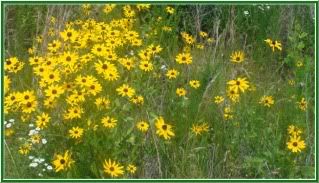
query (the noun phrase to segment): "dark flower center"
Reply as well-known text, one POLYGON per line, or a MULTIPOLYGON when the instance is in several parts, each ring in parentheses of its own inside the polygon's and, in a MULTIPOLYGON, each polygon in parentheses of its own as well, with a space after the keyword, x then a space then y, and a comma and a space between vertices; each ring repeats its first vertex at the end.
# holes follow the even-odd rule
POLYGON ((114 167, 110 167, 109 169, 110 171, 114 171, 115 170, 114 167))
POLYGON ((57 90, 53 89, 55 90, 52 90, 52 94, 57 94, 57 90))
POLYGON ((67 35, 67 37, 71 37, 72 36, 72 32, 68 32, 67 35))
POLYGON ((162 129, 165 130, 167 130, 167 125, 162 125, 162 129))
POLYGON ((69 56, 67 56, 66 59, 66 61, 71 61, 71 57, 69 56))
POLYGON ((294 147, 297 147, 298 145, 297 141, 296 143, 295 141, 293 144, 294 147))
POLYGON ((61 164, 64 164, 65 162, 64 158, 63 160, 62 158, 60 161, 61 164))

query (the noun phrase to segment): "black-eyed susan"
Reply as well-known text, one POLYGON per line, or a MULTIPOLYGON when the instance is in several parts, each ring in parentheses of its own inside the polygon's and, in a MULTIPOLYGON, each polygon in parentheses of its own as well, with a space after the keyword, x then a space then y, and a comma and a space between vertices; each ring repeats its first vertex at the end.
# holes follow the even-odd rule
POLYGON ((196 136, 199 135, 204 134, 202 133, 208 132, 209 128, 209 125, 206 123, 201 123, 199 124, 193 124, 191 130, 196 136))
POLYGON ((20 145, 18 152, 22 155, 26 155, 30 153, 28 152, 30 152, 32 148, 32 144, 30 143, 27 143, 23 144, 21 147, 20 145))
POLYGON ((72 127, 69 131, 69 136, 72 138, 77 139, 81 137, 83 135, 84 129, 79 127, 72 127))
POLYGON ((153 69, 153 64, 151 62, 145 61, 141 61, 139 65, 139 68, 144 71, 147 72, 154 70, 153 69))
POLYGON ((176 60, 177 63, 182 64, 187 64, 187 65, 192 63, 192 57, 190 53, 181 53, 177 55, 175 60, 176 60))
POLYGON ((62 86, 56 85, 51 85, 46 89, 45 90, 45 96, 50 98, 53 99, 57 98, 62 94, 64 93, 64 90, 62 86))
POLYGON ((129 164, 126 168, 126 169, 129 173, 134 174, 136 172, 137 168, 134 164, 129 164))
POLYGON ((196 80, 193 80, 189 81, 189 84, 191 87, 196 89, 200 87, 200 81, 196 80))
POLYGON ((179 71, 178 71, 174 69, 171 69, 166 72, 166 76, 170 79, 174 79, 179 75, 179 71))
POLYGON ((135 90, 128 85, 127 84, 123 84, 122 86, 117 88, 116 90, 120 96, 124 97, 126 96, 131 97, 135 94, 135 90))
POLYGON ((271 107, 274 103, 274 100, 272 96, 264 96, 260 99, 259 103, 267 107, 271 107))
POLYGON ((107 161, 106 159, 103 164, 104 172, 111 176, 112 177, 116 177, 120 176, 124 174, 124 167, 120 165, 120 164, 115 161, 113 161, 110 159, 107 161))
POLYGON ((223 102, 225 100, 224 97, 220 96, 215 96, 214 99, 214 103, 219 104, 223 102))
POLYGON ((264 40, 267 44, 268 42, 268 44, 272 49, 273 53, 275 50, 276 47, 279 51, 282 51, 282 45, 279 41, 275 40, 272 40, 268 38, 269 39, 264 40))
POLYGON ((36 125, 38 128, 42 129, 46 128, 51 118, 48 114, 43 112, 42 114, 37 116, 36 125))
POLYGON ((64 119, 68 120, 68 119, 72 120, 71 119, 81 118, 81 114, 83 114, 84 113, 83 108, 82 108, 78 106, 73 106, 75 107, 72 107, 66 110, 64 114, 64 119))
POLYGON ((147 131, 149 128, 149 124, 148 123, 144 121, 141 121, 137 123, 136 126, 138 129, 139 130, 142 132, 147 132, 147 131))
POLYGON ((104 127, 109 128, 114 128, 117 124, 117 120, 114 118, 109 117, 111 116, 105 116, 107 117, 103 117, 101 123, 102 123, 104 127))
POLYGON ((303 98, 298 102, 297 102, 299 109, 303 110, 301 111, 306 111, 307 107, 307 102, 305 98, 303 98))
POLYGON ((245 57, 244 52, 240 51, 235 51, 231 54, 230 59, 230 61, 234 63, 239 63, 243 62, 245 57))
POLYGON ((142 105, 144 102, 144 97, 140 95, 137 95, 133 96, 130 100, 131 102, 138 105, 142 105))
POLYGON ((241 92, 245 92, 245 90, 249 88, 249 83, 245 77, 243 78, 238 77, 237 79, 228 81, 227 84, 228 84, 230 89, 233 89, 237 94, 240 89, 241 92))
POLYGON ((110 103, 111 103, 109 99, 104 97, 98 97, 100 98, 96 98, 95 103, 98 109, 108 109, 110 107, 110 103))
POLYGON ((172 126, 168 124, 166 124, 163 118, 163 117, 159 116, 161 117, 159 117, 155 119, 156 133, 158 136, 162 137, 166 140, 168 140, 175 136, 175 134, 172 129, 172 126))
POLYGON ((170 6, 168 6, 165 8, 167 13, 172 15, 173 14, 175 13, 175 9, 172 7, 170 6))
POLYGON ((236 88, 228 88, 227 91, 227 95, 229 99, 233 102, 235 102, 235 103, 239 101, 240 96, 237 90, 237 93, 235 89, 236 88))
POLYGON ((72 159, 71 154, 69 151, 67 151, 63 154, 55 154, 54 157, 54 161, 53 159, 52 163, 54 166, 55 172, 64 171, 68 170, 72 165, 75 161, 72 159))
POLYGON ((287 143, 287 147, 291 152, 296 153, 300 152, 306 148, 306 145, 303 139, 302 141, 301 138, 302 137, 295 135, 291 136, 290 137, 290 138, 288 142, 287 143))
POLYGON ((187 93, 187 91, 183 88, 177 88, 176 90, 176 94, 181 97, 186 95, 187 93))

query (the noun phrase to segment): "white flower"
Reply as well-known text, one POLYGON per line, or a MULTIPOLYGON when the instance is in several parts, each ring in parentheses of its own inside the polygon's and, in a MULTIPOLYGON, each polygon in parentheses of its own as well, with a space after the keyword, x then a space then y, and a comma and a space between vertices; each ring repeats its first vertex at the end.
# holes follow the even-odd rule
POLYGON ((33 160, 33 162, 40 163, 40 159, 36 158, 33 160))
POLYGON ((29 127, 34 127, 34 124, 29 124, 29 127))
POLYGON ((43 172, 47 171, 45 170, 47 169, 42 169, 43 172))
POLYGON ((162 68, 160 69, 165 71, 167 69, 166 66, 167 65, 163 65, 160 67, 162 68))
POLYGON ((6 128, 10 128, 12 125, 12 123, 8 123, 7 125, 6 123, 6 128))
POLYGON ((246 15, 249 15, 249 11, 244 11, 245 16, 246 15))
POLYGON ((268 5, 265 7, 268 9, 270 9, 270 6, 268 5))
POLYGON ((8 124, 7 123, 7 121, 4 121, 4 125, 8 124))
POLYGON ((43 175, 44 174, 40 173, 37 175, 42 177, 43 175))
POLYGON ((35 156, 29 156, 29 158, 31 161, 34 157, 35 156))
POLYGON ((44 163, 45 166, 48 166, 48 163, 44 163))
POLYGON ((46 139, 42 139, 42 144, 46 144, 47 142, 47 140, 46 139))
POLYGON ((47 166, 48 171, 49 170, 52 170, 53 168, 53 167, 49 165, 50 166, 47 166))
POLYGON ((37 167, 38 165, 38 163, 34 162, 32 164, 31 162, 29 166, 32 167, 37 167))
POLYGON ((40 131, 41 130, 38 126, 35 130, 40 131))
POLYGON ((10 119, 9 122, 14 123, 16 121, 14 119, 10 119))
POLYGON ((37 132, 39 131, 37 131, 33 129, 31 130, 30 130, 28 135, 31 136, 39 133, 37 132))
POLYGON ((45 159, 41 158, 39 160, 40 164, 41 163, 45 161, 45 159))

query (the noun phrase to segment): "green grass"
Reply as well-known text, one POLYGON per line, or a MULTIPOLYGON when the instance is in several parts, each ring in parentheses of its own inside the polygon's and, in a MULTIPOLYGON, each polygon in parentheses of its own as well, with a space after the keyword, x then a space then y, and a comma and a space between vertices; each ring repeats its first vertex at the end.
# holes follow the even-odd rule
MULTIPOLYGON (((216 24, 206 17, 202 17, 202 30, 208 31, 216 41, 202 50, 194 48, 191 51, 193 62, 190 66, 176 65, 175 56, 182 51, 184 44, 180 35, 181 31, 197 34, 192 13, 196 12, 193 6, 176 6, 177 13, 169 17, 162 6, 154 6, 150 13, 140 13, 137 18, 137 23, 132 27, 142 35, 150 34, 140 49, 134 49, 134 53, 152 43, 161 45, 163 51, 153 61, 155 69, 151 75, 143 72, 137 68, 130 72, 118 66, 121 77, 118 81, 108 82, 96 73, 93 64, 86 65, 80 75, 92 75, 98 79, 104 90, 99 96, 108 96, 111 100, 111 108, 106 111, 98 111, 94 103, 96 97, 88 97, 82 106, 85 112, 82 118, 71 121, 64 121, 62 115, 67 106, 63 96, 55 109, 47 110, 40 106, 36 113, 44 111, 50 114, 52 119, 49 128, 40 133, 48 140, 48 144, 35 146, 30 155, 44 157, 48 163, 52 162, 54 154, 70 150, 75 163, 69 171, 58 173, 52 171, 43 173, 44 178, 109 178, 103 171, 103 160, 110 158, 119 162, 123 165, 133 162, 138 169, 135 175, 124 174, 126 178, 314 178, 314 138, 314 66, 313 43, 314 35, 312 22, 296 19, 287 31, 288 40, 283 43, 283 52, 272 52, 263 40, 270 38, 281 40, 278 25, 282 24, 281 19, 286 6, 271 6, 270 11, 262 11, 256 6, 221 6, 213 6, 215 10, 210 12, 208 7, 204 7, 203 12, 213 16, 214 20, 219 21, 218 38, 214 31, 216 24), (243 92, 238 103, 233 103, 228 100, 218 105, 213 102, 213 98, 218 95, 226 97, 227 82, 238 77, 247 77, 251 86, 255 86, 256 90, 243 92), (301 137, 305 140, 306 149, 297 154, 291 153, 287 148, 286 142, 290 139, 287 130, 289 125, 295 125, 303 130, 301 137), (145 97, 144 106, 135 106, 126 99, 117 95, 114 90, 124 83, 128 83, 141 95, 145 97), (176 136, 167 141, 155 134, 154 118, 164 116, 165 121, 172 125, 176 136), (237 66, 229 62, 229 55, 236 50, 243 50, 246 55, 245 61, 237 66), (191 131, 192 124, 207 121, 210 131, 196 137, 191 131), (107 114, 119 120, 118 126, 112 130, 103 128, 100 121, 107 114), (85 132, 81 140, 75 140, 68 137, 68 130, 74 126, 84 127, 85 132), (180 76, 175 80, 168 80, 165 76, 165 72, 159 68, 163 65, 180 70, 180 76), (150 128, 147 134, 143 134, 136 129, 135 123, 143 119, 150 123, 150 128), (269 108, 259 104, 260 98, 265 95, 274 96, 275 104, 269 108), (303 96, 309 104, 306 112, 299 110, 297 103, 303 96), (223 111, 226 106, 230 106, 233 112, 234 119, 225 120, 223 111), (187 97, 178 97, 175 92, 176 88, 181 86, 187 88, 187 97), (201 87, 196 90, 187 86, 190 79, 200 80, 201 87), (161 27, 165 25, 173 26, 173 32, 162 32, 161 27), (295 63, 301 59, 305 64, 298 68, 295 63), (243 15, 244 10, 249 10, 252 15, 248 17, 243 15), (291 87, 288 83, 290 79, 295 80, 296 85, 291 87), (91 128, 96 124, 100 125, 95 131, 91 128), (163 19, 159 24, 157 19, 160 15, 163 19), (235 19, 229 14, 234 10, 235 19), (158 35, 150 35, 156 29, 158 35), (160 74, 159 78, 154 76, 153 73, 160 74), (89 119, 93 125, 88 126, 89 119), (231 30, 235 33, 232 38, 231 30), (233 28, 228 27, 233 23, 233 28)), ((28 157, 18 154, 18 148, 28 138, 29 124, 35 121, 35 113, 26 123, 20 120, 22 112, 11 112, 5 116, 6 121, 11 118, 17 119, 13 128, 15 132, 12 136, 5 138, 5 178, 37 178, 41 168, 30 168, 28 157)), ((24 91, 28 89, 39 90, 36 77, 32 74, 32 67, 27 64, 28 57, 26 51, 35 41, 31 40, 6 48, 9 53, 6 58, 16 55, 27 65, 16 75, 6 73, 12 80, 10 91, 24 91)), ((22 12, 12 18, 22 23, 13 28, 16 32, 16 40, 21 40, 25 31, 35 40, 35 19, 31 13, 37 8, 11 6, 12 11, 22 12)), ((98 21, 108 21, 121 16, 121 10, 118 6, 112 14, 95 13, 91 15, 98 21)), ((72 20, 86 20, 77 6, 71 13, 72 20)), ((299 9, 307 9, 311 7, 301 6, 295 8, 298 16, 299 9)), ((118 55, 124 56, 129 49, 122 49, 118 55)), ((46 25, 40 24, 37 28, 42 31, 46 25)), ((62 80, 72 81, 77 75, 62 80)), ((95 12, 102 12, 100 7, 95 7, 95 12)), ((46 13, 46 6, 38 11, 46 13)), ((14 41, 6 40, 12 45, 14 41)))

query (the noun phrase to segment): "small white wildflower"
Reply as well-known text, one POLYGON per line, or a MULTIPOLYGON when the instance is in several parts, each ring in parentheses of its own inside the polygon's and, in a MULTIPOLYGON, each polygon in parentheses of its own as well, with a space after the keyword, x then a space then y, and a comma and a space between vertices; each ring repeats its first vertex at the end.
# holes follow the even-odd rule
POLYGON ((8 124, 7 123, 7 121, 4 121, 4 125, 8 124))
POLYGON ((41 163, 45 161, 45 159, 41 158, 39 160, 40 164, 41 163))
POLYGON ((49 170, 52 170, 53 168, 53 167, 49 165, 50 166, 47 166, 48 171, 49 170))
POLYGON ((32 167, 37 167, 38 165, 38 163, 34 162, 32 164, 31 162, 29 166, 32 167))
POLYGON ((44 163, 45 166, 48 166, 48 163, 44 163))
POLYGON ((270 6, 268 5, 265 7, 268 9, 270 9, 270 6))
POLYGON ((47 140, 46 139, 42 139, 42 144, 46 144, 47 142, 47 140))
POLYGON ((16 121, 14 119, 10 119, 9 122, 14 123, 16 121))
POLYGON ((245 16, 246 15, 249 15, 249 11, 244 11, 245 16))
POLYGON ((34 161, 32 162, 40 163, 40 159, 36 158, 32 160, 34 161))
POLYGON ((8 123, 7 125, 6 123, 6 128, 11 128, 12 124, 13 123, 8 123))
POLYGON ((37 131, 33 129, 31 130, 30 130, 28 135, 31 136, 39 133, 37 132, 39 131, 37 131))
POLYGON ((38 126, 35 130, 40 131, 41 130, 38 126))
POLYGON ((34 124, 29 124, 29 127, 34 127, 34 124))
POLYGON ((41 173, 39 173, 38 176, 42 177, 44 175, 41 173))
POLYGON ((34 159, 34 156, 29 156, 30 161, 31 160, 34 159))
POLYGON ((45 170, 47 169, 42 169, 43 172, 47 171, 45 170))
POLYGON ((167 69, 166 65, 162 65, 161 68, 161 70, 165 70, 164 71, 167 69))

